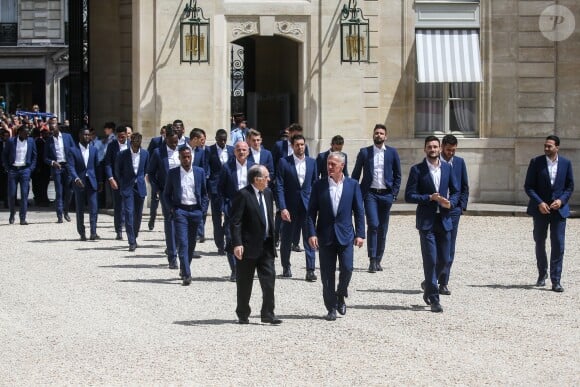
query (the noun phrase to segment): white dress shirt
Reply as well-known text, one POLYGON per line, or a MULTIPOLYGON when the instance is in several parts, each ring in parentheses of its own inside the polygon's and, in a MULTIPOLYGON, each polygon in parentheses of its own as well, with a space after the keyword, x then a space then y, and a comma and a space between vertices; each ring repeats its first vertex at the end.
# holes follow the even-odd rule
POLYGON ((227 146, 223 148, 216 146, 218 154, 218 156, 222 165, 224 165, 228 160, 229 156, 227 150, 227 146))
POLYGON ((328 176, 329 186, 329 192, 332 204, 333 213, 336 217, 343 190, 344 174, 341 179, 338 183, 334 181, 334 179, 328 176))
POLYGON ((62 162, 66 162, 66 158, 64 148, 63 138, 62 134, 58 134, 60 135, 54 137, 54 141, 56 157, 56 161, 60 163, 62 162))
POLYGON ((305 180, 306 170, 306 156, 301 159, 297 158, 294 154, 294 158, 295 166, 300 186, 302 186, 305 180))
POLYGON ((250 148, 252 153, 255 164, 260 164, 260 159, 261 149, 260 149, 256 151, 255 149, 251 148, 250 148))
POLYGON ((548 156, 546 156, 548 172, 549 172, 550 181, 552 186, 554 185, 557 173, 558 165, 558 158, 556 155, 556 159, 552 162, 548 156))
POLYGON ((182 167, 180 167, 181 186, 182 190, 181 199, 181 205, 193 205, 197 204, 195 193, 195 182, 194 178, 193 167, 192 166, 188 172, 182 167))
POLYGON ((121 144, 119 141, 119 152, 124 150, 128 149, 128 145, 126 140, 125 143, 121 144))
POLYGON ((168 161, 169 169, 172 169, 176 167, 180 166, 179 155, 177 148, 174 150, 167 146, 168 161))
POLYGON ((376 189, 387 189, 384 179, 384 156, 386 148, 385 149, 384 144, 380 149, 375 145, 373 148, 374 155, 373 156, 374 169, 373 172, 373 179, 371 184, 371 188, 376 189))
POLYGON ((132 162, 133 170, 136 176, 137 176, 140 160, 140 151, 139 149, 136 153, 131 150, 132 162))
POLYGON ((245 187, 247 184, 247 160, 242 166, 236 158, 236 169, 238 184, 238 191, 245 187))
MULTIPOLYGON (((428 164, 430 174, 436 190, 436 192, 439 192, 440 183, 441 179, 441 163, 442 163, 439 159, 437 165, 434 165, 428 161, 427 162, 427 166, 428 164)), ((437 209, 437 213, 441 212, 440 211, 440 207, 438 204, 437 209)))
POLYGON ((89 149, 90 145, 86 144, 88 145, 86 147, 79 143, 79 147, 82 155, 85 166, 86 167, 88 166, 89 154, 89 149))
POLYGON ((290 140, 286 141, 288 142, 288 150, 287 155, 289 156, 294 154, 293 149, 292 144, 290 140))
POLYGON ((20 138, 17 138, 16 143, 16 147, 15 160, 13 164, 13 166, 17 167, 21 167, 26 166, 26 157, 28 145, 27 138, 23 141, 20 140, 20 138))

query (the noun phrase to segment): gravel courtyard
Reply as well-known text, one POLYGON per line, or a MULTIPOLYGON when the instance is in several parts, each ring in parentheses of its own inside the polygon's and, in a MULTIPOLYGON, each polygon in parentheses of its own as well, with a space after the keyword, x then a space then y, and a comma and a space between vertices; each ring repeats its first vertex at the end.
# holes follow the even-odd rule
MULTIPOLYGON (((167 269, 161 221, 153 232, 141 231, 137 252, 127 252, 127 241, 114 241, 113 217, 100 214, 98 232, 103 239, 95 242, 79 242, 75 222, 56 224, 54 212, 30 212, 28 218, 29 226, 9 225, 7 212, 1 213, 0 300, 0 385, 85 384, 238 385, 548 385, 580 385, 580 263, 580 219, 569 219, 562 282, 566 292, 560 294, 534 286, 537 277, 530 217, 465 216, 461 220, 456 259, 450 282, 451 296, 442 296, 443 314, 432 314, 422 300, 420 286, 422 271, 418 234, 414 227, 414 216, 392 215, 383 273, 367 274, 366 246, 357 250, 347 314, 334 322, 325 322, 321 283, 305 283, 304 253, 292 253, 294 279, 276 279, 276 314, 285 321, 279 326, 260 324, 261 293, 255 280, 250 325, 238 326, 235 314, 235 284, 227 281, 229 270, 225 257, 217 256, 211 238, 197 248, 203 257, 192 262, 193 283, 188 287, 181 286, 177 271, 167 269)), ((207 235, 211 235, 211 221, 208 217, 207 235)))

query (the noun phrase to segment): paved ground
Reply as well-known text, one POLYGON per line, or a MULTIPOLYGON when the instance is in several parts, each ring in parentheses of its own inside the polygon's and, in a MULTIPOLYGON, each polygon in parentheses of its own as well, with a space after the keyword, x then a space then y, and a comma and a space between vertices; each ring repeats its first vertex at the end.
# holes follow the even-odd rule
POLYGON ((113 241, 112 217, 102 214, 99 219, 100 242, 79 242, 74 222, 56 225, 53 212, 30 212, 29 226, 7 225, 7 212, 0 213, 1 250, 0 263, 0 385, 77 384, 310 385, 436 385, 526 384, 580 385, 580 333, 578 308, 580 283, 580 219, 569 220, 563 284, 566 290, 562 295, 532 286, 537 280, 529 217, 465 217, 461 220, 457 257, 450 285, 452 296, 442 296, 444 314, 432 314, 423 303, 419 286, 422 274, 419 246, 413 215, 393 215, 383 273, 368 274, 365 248, 357 251, 347 315, 332 323, 324 321, 320 282, 306 284, 303 254, 292 254, 294 278, 276 280, 277 313, 285 322, 276 327, 259 323, 260 291, 256 280, 250 326, 235 325, 235 284, 225 281, 229 273, 225 257, 216 257, 212 240, 198 246, 204 257, 192 263, 194 280, 190 287, 182 287, 175 271, 168 270, 163 253, 161 223, 153 232, 143 231, 136 253, 128 253, 126 242, 113 241))

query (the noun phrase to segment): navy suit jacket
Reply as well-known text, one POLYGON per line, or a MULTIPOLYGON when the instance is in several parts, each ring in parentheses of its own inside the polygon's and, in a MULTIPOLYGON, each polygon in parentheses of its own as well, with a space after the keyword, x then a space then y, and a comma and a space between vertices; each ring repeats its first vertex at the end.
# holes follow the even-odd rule
POLYGON ((278 167, 276 188, 279 208, 280 210, 287 209, 291 214, 300 210, 304 212, 308 210, 311 191, 313 185, 317 179, 316 163, 314 159, 306 156, 306 171, 304 183, 300 186, 293 155, 280 159, 278 167))
POLYGON ((209 170, 208 155, 206 150, 199 147, 196 147, 196 148, 192 150, 193 161, 193 165, 199 167, 203 169, 206 175, 206 179, 209 175, 209 170))
MULTIPOLYGON (((48 165, 52 165, 52 161, 57 161, 56 152, 54 141, 55 140, 53 136, 49 136, 46 140, 45 144, 44 157, 45 157, 44 162, 48 165)), ((64 153, 67 158, 68 150, 76 146, 71 135, 67 133, 59 132, 63 139, 64 153)))
POLYGON ((466 210, 468 202, 469 194, 469 188, 467 171, 464 159, 457 156, 453 156, 452 161, 452 169, 457 184, 457 188, 459 192, 459 197, 458 206, 451 212, 456 212, 460 213, 466 210))
MULTIPOLYGON (((209 165, 210 175, 208 179, 208 189, 209 193, 215 195, 219 195, 218 187, 222 168, 222 165, 218 155, 217 144, 207 147, 207 154, 209 157, 208 161, 209 165)), ((228 160, 234 157, 234 149, 231 145, 226 145, 226 150, 228 154, 228 160)))
MULTIPOLYGON (((275 144, 273 148, 271 153, 272 153, 274 164, 275 169, 277 170, 280 159, 284 158, 288 156, 288 141, 286 140, 280 140, 275 143, 275 144)), ((305 147, 305 155, 309 157, 309 149, 307 144, 305 147)))
POLYGON ((159 148, 164 141, 164 138, 161 136, 157 136, 159 137, 154 137, 151 139, 147 149, 147 151, 151 156, 155 149, 159 148))
POLYGON ((524 186, 526 194, 530 197, 527 209, 527 213, 532 216, 537 216, 541 214, 537 206, 543 202, 549 205, 557 199, 561 200, 562 205, 558 211, 563 218, 569 217, 570 211, 568 202, 574 190, 574 182, 571 161, 559 155, 558 156, 558 161, 556 178, 553 187, 551 184, 546 157, 542 155, 531 159, 527 172, 524 186))
POLYGON ((433 181, 425 158, 422 162, 411 167, 405 191, 405 200, 409 203, 417 203, 416 216, 416 228, 419 230, 429 230, 433 228, 438 208, 439 209, 444 230, 451 231, 453 227, 451 218, 449 217, 450 210, 442 207, 435 201, 430 200, 431 194, 438 192, 442 197, 447 197, 451 204, 451 209, 455 208, 458 204, 459 196, 458 186, 450 164, 441 160, 441 175, 439 189, 437 192, 433 181))
POLYGON ((147 168, 147 172, 150 183, 152 187, 155 191, 162 191, 164 188, 169 170, 169 166, 168 157, 167 147, 164 141, 159 148, 155 149, 153 153, 149 158, 149 163, 147 168))
MULTIPOLYGON (((227 163, 223 165, 223 166, 219 180, 218 190, 221 194, 224 200, 224 213, 229 215, 232 202, 236 194, 240 190, 238 189, 237 168, 237 159, 234 157, 229 159, 227 163)), ((254 163, 250 160, 246 160, 247 167, 248 171, 254 163)))
MULTIPOLYGON (((275 178, 275 173, 273 157, 271 152, 262 146, 260 152, 260 162, 259 164, 264 166, 268 169, 270 176, 272 182, 275 178)), ((254 156, 250 147, 249 153, 248 160, 253 162, 255 164, 254 156)))
MULTIPOLYGON (((318 173, 320 179, 328 178, 327 161, 328 157, 330 153, 330 149, 325 152, 323 152, 318 155, 316 160, 318 173)), ((345 162, 343 172, 344 176, 349 177, 347 165, 348 163, 348 159, 347 154, 343 152, 345 158, 345 162)))
MULTIPOLYGON (((182 188, 181 185, 181 167, 169 169, 163 194, 166 202, 172 210, 173 209, 181 205, 182 188)), ((203 213, 207 212, 208 203, 206 185, 206 178, 203 169, 198 167, 192 166, 194 177, 194 194, 197 202, 200 206, 203 213)))
MULTIPOLYGON (((2 154, 2 163, 6 171, 9 171, 12 167, 14 163, 16 154, 16 148, 18 137, 12 137, 4 144, 4 148, 2 154)), ((30 167, 31 172, 35 169, 37 160, 37 151, 34 139, 29 137, 27 140, 27 151, 25 159, 26 165, 30 167)))
POLYGON ((98 168, 98 150, 93 145, 89 145, 89 155, 88 162, 86 166, 79 145, 76 145, 69 149, 67 156, 67 168, 73 182, 78 178, 82 181, 85 186, 87 186, 89 182, 91 187, 94 191, 98 191, 98 182, 100 182, 102 178, 100 175, 100 168, 98 168))
POLYGON ((331 245, 337 243, 342 246, 347 246, 353 244, 356 237, 365 238, 365 228, 364 209, 362 195, 359 184, 353 179, 345 177, 343 183, 343 189, 336 216, 334 214, 332 207, 332 202, 329 192, 329 183, 328 178, 321 179, 314 184, 310 198, 308 213, 309 237, 317 236, 319 241, 319 245, 324 246, 331 245), (353 228, 353 214, 355 223, 353 228))
POLYGON ((121 195, 127 196, 130 195, 136 185, 140 197, 145 198, 147 194, 147 190, 146 186, 145 177, 149 160, 149 155, 147 151, 143 149, 139 149, 140 156, 137 174, 134 171, 132 159, 132 151, 130 148, 120 152, 115 161, 115 174, 118 178, 118 184, 121 195))
MULTIPOLYGON (((374 165, 374 145, 365 148, 361 148, 357 156, 357 159, 351 177, 358 181, 362 171, 363 175, 361 183, 361 189, 364 197, 368 192, 373 181, 374 165)), ((387 188, 390 190, 395 200, 398 195, 401 183, 401 168, 399 156, 395 148, 387 146, 384 152, 384 182, 387 188)))
MULTIPOLYGON (((115 162, 120 150, 119 141, 115 140, 108 144, 105 156, 103 162, 104 162, 106 179, 113 177, 117 180, 119 180, 115 173, 115 162)), ((127 149, 130 149, 130 140, 126 139, 127 149)))

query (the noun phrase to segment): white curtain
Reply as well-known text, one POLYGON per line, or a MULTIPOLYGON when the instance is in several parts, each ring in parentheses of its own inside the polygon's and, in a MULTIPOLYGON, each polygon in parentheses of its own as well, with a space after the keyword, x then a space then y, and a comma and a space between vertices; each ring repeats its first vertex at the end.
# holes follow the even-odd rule
POLYGON ((0 0, 0 23, 18 23, 17 14, 17 0, 0 0))
POLYGON ((475 132, 475 126, 475 83, 462 82, 464 83, 451 83, 450 86, 451 98, 456 99, 454 98, 465 99, 463 100, 451 100, 451 110, 450 114, 453 114, 458 127, 449 129, 456 129, 462 132, 475 132))
POLYGON ((443 84, 439 83, 417 83, 416 114, 416 131, 424 133, 428 132, 443 131, 444 129, 444 114, 442 94, 443 92, 443 84))

